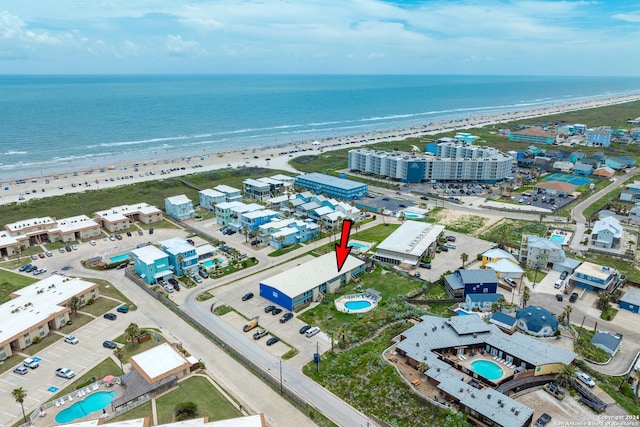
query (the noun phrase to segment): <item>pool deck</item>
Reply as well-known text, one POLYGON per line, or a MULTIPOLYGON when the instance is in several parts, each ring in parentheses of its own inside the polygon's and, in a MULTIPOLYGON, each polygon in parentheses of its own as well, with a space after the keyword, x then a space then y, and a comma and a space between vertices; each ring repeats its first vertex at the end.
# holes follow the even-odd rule
POLYGON ((335 306, 338 311, 349 314, 354 314, 365 313, 370 311, 377 307, 378 302, 375 298, 361 294, 353 294, 349 295, 345 295, 338 298, 334 301, 335 306), (371 305, 367 307, 360 309, 350 309, 345 306, 345 303, 351 301, 366 301, 371 303, 371 305))

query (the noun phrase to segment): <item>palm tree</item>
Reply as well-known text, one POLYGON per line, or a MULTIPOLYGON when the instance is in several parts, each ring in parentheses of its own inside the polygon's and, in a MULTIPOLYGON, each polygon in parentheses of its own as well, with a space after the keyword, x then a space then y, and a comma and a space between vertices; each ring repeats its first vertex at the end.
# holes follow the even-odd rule
POLYGON ((245 236, 245 243, 249 242, 248 241, 248 234, 249 230, 247 226, 243 226, 242 228, 242 232, 245 236))
POLYGON ((383 224, 387 225, 386 224, 384 214, 385 210, 382 206, 379 210, 379 214, 381 215, 383 222, 383 224))
POLYGON ((78 297, 75 296, 71 297, 67 303, 67 306, 72 312, 73 315, 74 313, 77 318, 78 314, 78 308, 79 310, 81 304, 81 300, 78 297))
POLYGON ((320 233, 322 234, 323 229, 325 228, 326 224, 325 220, 321 219, 320 218, 317 222, 317 223, 320 228, 320 233))
POLYGON ((608 292, 603 292, 597 300, 596 302, 597 308, 603 311, 607 308, 611 299, 611 294, 608 292))
POLYGON ((281 250, 284 246, 285 236, 283 235, 281 235, 277 237, 277 239, 280 244, 280 248, 281 250))
POLYGON ((639 393, 638 389, 640 388, 640 368, 639 368, 635 370, 636 383, 635 388, 634 402, 637 403, 638 401, 638 397, 639 393))
POLYGON ((178 271, 175 273, 179 273, 184 274, 182 270, 182 264, 184 260, 184 256, 181 254, 177 256, 178 264, 178 271))
POLYGON ((125 357, 125 351, 123 347, 118 347, 114 349, 113 353, 115 357, 119 360, 121 367, 122 373, 124 374, 123 362, 125 357))
POLYGON ((570 314, 572 311, 572 307, 569 305, 567 305, 564 310, 565 316, 567 320, 567 326, 570 326, 570 314))
POLYGON ((576 373, 576 368, 572 365, 563 365, 562 369, 559 372, 554 379, 555 382, 562 387, 567 387, 571 384, 571 380, 575 377, 576 373))
POLYGON ((462 265, 463 269, 465 266, 465 265, 469 258, 469 255, 463 252, 460 256, 461 259, 463 264, 462 265))
POLYGON ((525 286, 522 297, 523 305, 523 307, 526 307, 527 303, 530 298, 530 290, 528 286, 525 286))
POLYGON ((20 403, 23 415, 25 425, 27 421, 26 415, 24 409, 24 400, 25 400, 27 396, 27 392, 21 387, 12 390, 12 395, 14 398, 16 402, 20 403))
POLYGON ((137 324, 133 323, 132 323, 126 328, 125 332, 127 340, 133 342, 134 338, 139 335, 139 328, 137 324))

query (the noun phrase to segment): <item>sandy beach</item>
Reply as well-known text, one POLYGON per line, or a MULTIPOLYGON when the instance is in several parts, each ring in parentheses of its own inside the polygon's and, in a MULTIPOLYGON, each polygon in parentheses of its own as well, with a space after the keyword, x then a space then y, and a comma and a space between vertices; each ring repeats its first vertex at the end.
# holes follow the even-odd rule
POLYGON ((277 146, 186 156, 140 160, 112 163, 74 170, 60 171, 60 173, 34 177, 27 176, 14 179, 3 178, 0 190, 0 204, 19 203, 33 199, 106 188, 139 182, 179 176, 230 167, 264 167, 294 172, 298 172, 287 163, 293 158, 302 155, 312 155, 324 151, 355 147, 391 140, 403 140, 409 138, 436 134, 446 131, 487 126, 515 120, 538 117, 578 110, 601 107, 640 100, 640 93, 622 96, 578 102, 530 110, 515 111, 496 114, 472 116, 411 127, 363 134, 326 138, 321 140, 296 142, 277 146))

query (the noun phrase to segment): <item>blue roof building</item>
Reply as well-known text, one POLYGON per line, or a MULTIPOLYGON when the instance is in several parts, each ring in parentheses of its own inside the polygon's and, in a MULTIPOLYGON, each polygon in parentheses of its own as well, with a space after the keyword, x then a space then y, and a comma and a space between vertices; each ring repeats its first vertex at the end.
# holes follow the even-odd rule
POLYGON ((476 293, 494 294, 497 292, 498 280, 499 280, 495 270, 489 269, 475 269, 465 270, 456 270, 455 272, 444 277, 446 292, 453 298, 465 298, 467 294, 476 293))
POLYGON ((502 329, 509 331, 515 330, 516 323, 517 321, 515 317, 506 314, 502 312, 496 312, 491 315, 490 323, 494 324, 502 329))
POLYGON ((491 310, 491 307, 493 303, 497 302, 500 298, 504 299, 504 295, 499 293, 486 294, 482 293, 471 293, 466 295, 465 300, 464 308, 468 311, 476 310, 487 311, 491 310))
POLYGON ((640 309, 640 289, 636 288, 629 288, 620 299, 619 305, 621 309, 629 310, 634 313, 639 313, 640 309))
POLYGON ((306 189, 315 191, 318 194, 326 194, 331 197, 347 200, 359 199, 368 193, 368 186, 359 182, 314 172, 296 176, 294 182, 295 185, 306 189))
POLYGON ((526 333, 537 336, 553 336, 558 328, 558 321, 554 315, 545 308, 538 306, 529 306, 518 311, 516 315, 517 327, 526 333))
POLYGON ((595 333, 590 342, 595 346, 603 350, 613 357, 616 353, 620 347, 621 343, 622 335, 618 333, 614 334, 608 332, 604 331, 595 333))
POLYGON ((144 247, 132 250, 131 253, 133 260, 136 273, 147 283, 151 285, 156 284, 159 279, 166 280, 172 277, 173 272, 171 269, 169 262, 169 256, 164 252, 154 246, 150 245, 144 247))

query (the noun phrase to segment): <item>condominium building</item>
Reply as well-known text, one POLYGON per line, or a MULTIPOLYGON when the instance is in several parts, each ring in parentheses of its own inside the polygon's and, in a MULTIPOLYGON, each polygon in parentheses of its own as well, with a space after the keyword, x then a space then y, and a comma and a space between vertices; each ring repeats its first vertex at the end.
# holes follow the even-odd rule
POLYGON ((555 142, 556 134, 552 132, 545 131, 541 128, 537 127, 531 127, 519 131, 511 132, 509 136, 509 141, 523 142, 527 142, 541 144, 551 145, 555 142))
POLYGON ((295 185, 313 191, 317 194, 321 194, 325 193, 327 196, 347 200, 357 199, 365 195, 368 191, 368 186, 359 182, 347 179, 340 178, 329 175, 318 173, 309 173, 295 176, 295 185))
POLYGON ((163 220, 163 214, 161 210, 146 203, 139 203, 130 205, 123 205, 100 211, 95 212, 95 220, 105 229, 110 232, 116 232, 129 229, 132 223, 139 221, 146 224, 149 224, 163 220))

